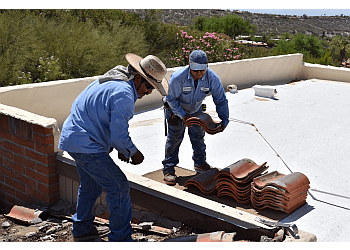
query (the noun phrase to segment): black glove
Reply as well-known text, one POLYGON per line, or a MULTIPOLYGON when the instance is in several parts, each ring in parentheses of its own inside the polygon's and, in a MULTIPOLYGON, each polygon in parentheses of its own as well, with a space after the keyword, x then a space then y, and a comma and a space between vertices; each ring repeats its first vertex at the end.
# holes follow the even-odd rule
POLYGON ((118 152, 118 158, 122 161, 129 163, 130 159, 124 156, 122 153, 118 152))

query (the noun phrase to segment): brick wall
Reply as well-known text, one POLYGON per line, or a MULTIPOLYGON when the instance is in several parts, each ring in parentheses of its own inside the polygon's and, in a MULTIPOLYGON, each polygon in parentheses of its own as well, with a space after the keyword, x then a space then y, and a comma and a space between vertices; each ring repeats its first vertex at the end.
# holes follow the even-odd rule
POLYGON ((56 173, 56 158, 54 136, 54 125, 39 125, 25 119, 4 113, 0 111, 0 201, 3 207, 8 209, 15 205, 19 205, 34 204, 42 206, 47 206, 56 203, 59 199, 59 179, 56 173))

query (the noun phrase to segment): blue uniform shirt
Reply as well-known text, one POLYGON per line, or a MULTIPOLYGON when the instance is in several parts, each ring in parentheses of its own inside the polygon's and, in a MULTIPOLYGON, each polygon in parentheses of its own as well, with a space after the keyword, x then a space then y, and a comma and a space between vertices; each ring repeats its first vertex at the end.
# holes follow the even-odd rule
POLYGON ((166 99, 173 112, 182 119, 187 114, 192 114, 200 110, 204 98, 210 93, 212 94, 213 100, 216 106, 216 111, 222 121, 223 125, 227 126, 229 122, 229 115, 228 102, 221 82, 217 74, 208 67, 204 76, 198 80, 198 84, 196 88, 195 87, 193 78, 190 72, 189 65, 174 72, 169 81, 169 91, 166 99))
POLYGON ((59 143, 59 148, 68 152, 83 153, 94 153, 109 152, 111 148, 115 148, 127 158, 135 154, 138 150, 131 140, 128 130, 129 126, 128 122, 132 118, 136 101, 138 97, 133 80, 127 82, 120 80, 113 80, 101 83, 97 80, 89 85, 76 99, 72 106, 70 115, 64 122, 59 143))

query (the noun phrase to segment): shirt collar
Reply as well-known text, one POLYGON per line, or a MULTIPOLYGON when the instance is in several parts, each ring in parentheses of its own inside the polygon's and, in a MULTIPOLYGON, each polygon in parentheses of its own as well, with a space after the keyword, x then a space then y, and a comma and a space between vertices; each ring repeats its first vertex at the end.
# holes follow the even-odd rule
POLYGON ((132 87, 134 91, 134 102, 136 102, 138 98, 138 94, 136 90, 135 83, 134 85, 134 80, 132 79, 133 80, 129 80, 128 82, 132 87))

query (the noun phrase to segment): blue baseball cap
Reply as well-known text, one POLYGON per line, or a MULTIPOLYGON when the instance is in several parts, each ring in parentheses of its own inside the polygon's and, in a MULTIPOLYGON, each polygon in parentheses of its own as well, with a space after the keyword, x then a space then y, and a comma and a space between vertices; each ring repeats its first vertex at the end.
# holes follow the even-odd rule
POLYGON ((204 70, 206 69, 208 65, 207 64, 208 62, 207 57, 205 52, 201 50, 196 50, 192 52, 189 57, 190 69, 193 70, 204 70))

